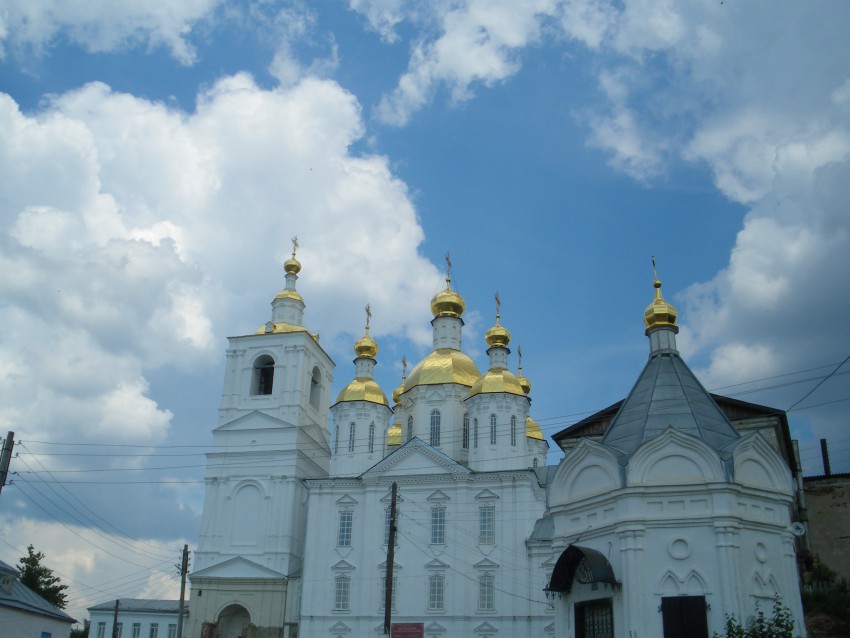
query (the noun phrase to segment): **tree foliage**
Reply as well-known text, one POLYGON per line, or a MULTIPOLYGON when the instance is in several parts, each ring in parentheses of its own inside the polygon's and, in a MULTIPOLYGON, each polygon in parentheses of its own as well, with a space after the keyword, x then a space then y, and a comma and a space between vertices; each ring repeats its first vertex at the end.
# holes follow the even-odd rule
POLYGON ((45 557, 43 553, 34 551, 34 546, 30 544, 27 549, 27 555, 21 558, 17 567, 21 573, 20 582, 59 609, 65 609, 67 602, 67 597, 64 592, 69 586, 61 584, 60 578, 54 575, 51 569, 41 563, 45 557))
POLYGON ((714 633, 714 638, 794 638, 794 619, 789 609, 781 605, 780 600, 776 599, 773 606, 773 615, 769 618, 756 602, 756 613, 747 626, 742 625, 734 616, 727 615, 726 619, 725 634, 714 633))
POLYGON ((91 622, 89 618, 85 619, 82 627, 77 627, 71 630, 70 638, 88 638, 90 630, 91 622))

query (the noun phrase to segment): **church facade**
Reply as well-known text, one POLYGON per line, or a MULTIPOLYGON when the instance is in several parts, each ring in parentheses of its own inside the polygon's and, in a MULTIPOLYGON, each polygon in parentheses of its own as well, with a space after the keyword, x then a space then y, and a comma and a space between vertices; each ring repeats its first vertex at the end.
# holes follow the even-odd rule
POLYGON ((251 335, 230 338, 221 408, 206 471, 207 493, 191 584, 189 636, 210 638, 383 635, 390 553, 392 557, 391 621, 423 637, 471 636, 614 637, 708 635, 723 628, 727 613, 746 620, 758 601, 767 612, 779 596, 802 628, 791 518, 795 488, 786 462, 760 433, 741 435, 677 355, 675 309, 663 299, 656 280, 656 297, 644 316, 651 354, 645 370, 601 437, 583 438, 556 467, 546 467, 548 444, 529 412, 531 387, 519 364, 516 374, 508 368, 510 334, 498 316, 485 335, 489 368, 482 373, 462 349, 464 300, 452 287, 448 270, 445 289, 431 299, 433 350, 407 373, 389 399, 373 378, 379 346, 369 333, 369 309, 364 336, 355 343, 353 378, 332 401, 333 363, 303 323, 304 303, 295 286, 301 266, 294 254, 285 264, 286 286, 272 302, 272 319, 251 335))

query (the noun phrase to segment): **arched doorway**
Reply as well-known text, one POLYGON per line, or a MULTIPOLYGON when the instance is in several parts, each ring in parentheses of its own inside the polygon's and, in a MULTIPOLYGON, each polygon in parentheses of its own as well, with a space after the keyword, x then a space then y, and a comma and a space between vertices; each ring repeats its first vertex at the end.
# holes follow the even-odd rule
POLYGON ((243 628, 251 622, 250 615, 248 611, 242 606, 237 604, 231 604, 223 609, 219 615, 217 623, 217 638, 239 638, 243 636, 243 628))

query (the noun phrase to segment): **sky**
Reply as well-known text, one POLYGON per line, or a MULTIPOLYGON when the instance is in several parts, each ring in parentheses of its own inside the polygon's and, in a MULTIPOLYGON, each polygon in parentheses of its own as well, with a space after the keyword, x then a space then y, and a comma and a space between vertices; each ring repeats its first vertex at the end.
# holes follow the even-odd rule
POLYGON ((402 357, 414 364, 431 350, 429 299, 444 286, 446 252, 452 255, 452 286, 466 298, 464 348, 482 370, 487 367, 483 334, 495 321, 494 293, 501 295, 501 323, 513 333, 511 365, 521 344, 524 372, 533 385, 531 413, 548 436, 626 396, 649 353, 641 314, 652 298, 653 254, 666 298, 679 310, 679 349, 708 390, 787 411, 807 475, 823 474, 819 439, 828 439, 833 472, 850 472, 850 361, 850 274, 850 5, 842 0, 429 0, 260 0, 0 0, 0 414, 0 435, 15 431, 16 451, 0 501, 0 559, 14 565, 32 542, 69 587, 69 612, 81 621, 88 606, 121 597, 177 598, 179 550, 196 544, 203 498, 203 466, 221 393, 226 336, 249 334, 270 319, 270 301, 284 285, 282 266, 297 235, 306 324, 336 363, 334 394, 354 376, 352 343, 363 334, 367 302, 379 348, 376 378, 388 396, 401 381, 402 357))

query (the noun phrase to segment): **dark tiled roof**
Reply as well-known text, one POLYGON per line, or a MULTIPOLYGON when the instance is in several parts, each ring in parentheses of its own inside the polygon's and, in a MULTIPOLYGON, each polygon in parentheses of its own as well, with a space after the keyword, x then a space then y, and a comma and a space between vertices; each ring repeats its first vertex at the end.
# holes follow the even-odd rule
POLYGON ((660 353, 650 358, 632 390, 624 401, 602 439, 602 443, 611 446, 627 457, 634 453, 643 443, 656 437, 670 427, 701 439, 715 450, 723 454, 740 436, 730 421, 677 353, 660 353))
MULTIPOLYGON (((119 598, 119 611, 130 612, 167 613, 172 613, 177 614, 179 610, 179 600, 119 598)), ((113 611, 115 606, 115 599, 89 607, 87 611, 113 611)))
POLYGON ((0 560, 0 571, 13 577, 11 591, 7 592, 4 588, 0 586, 0 606, 19 610, 25 612, 49 617, 70 623, 77 622, 74 618, 65 613, 25 586, 19 580, 20 572, 15 568, 0 560))

